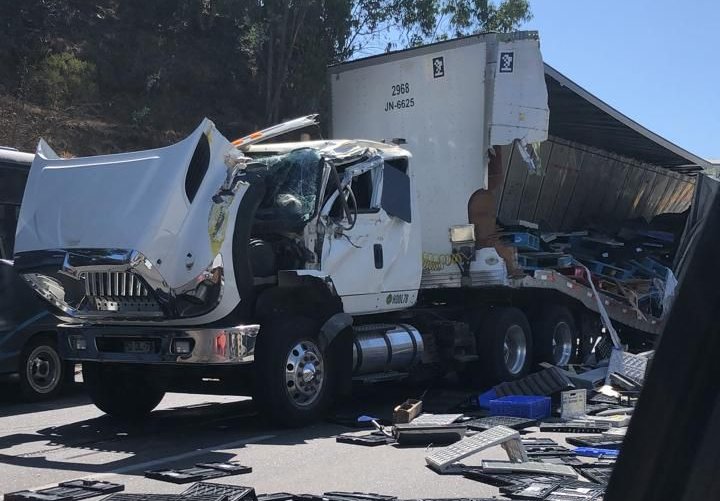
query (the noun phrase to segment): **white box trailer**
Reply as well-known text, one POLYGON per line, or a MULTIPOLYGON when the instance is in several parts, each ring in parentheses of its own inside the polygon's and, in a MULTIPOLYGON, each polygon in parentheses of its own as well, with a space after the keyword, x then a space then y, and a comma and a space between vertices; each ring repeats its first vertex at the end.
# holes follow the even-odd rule
MULTIPOLYGON (((595 106, 621 120, 631 122, 542 63, 537 32, 478 35, 341 64, 330 68, 332 137, 358 137, 390 141, 401 139, 413 156, 412 176, 416 187, 422 232, 423 274, 421 289, 458 288, 463 285, 462 274, 453 261, 450 228, 475 222, 476 234, 481 226, 473 216, 471 197, 492 191, 491 206, 479 211, 483 218, 502 216, 507 220, 538 222, 553 231, 568 230, 581 214, 606 219, 639 216, 651 217, 662 212, 683 212, 690 204, 694 182, 690 174, 702 160, 684 151, 689 170, 676 172, 609 151, 548 135, 553 111, 549 108, 546 80, 580 93, 585 106, 595 106), (496 148, 497 155, 496 186, 488 186, 489 152, 496 148), (532 169, 541 167, 546 175, 533 175, 532 169), (527 145, 543 142, 531 152, 527 145), (579 170, 581 158, 586 169, 579 170)), ((526 290, 531 294, 553 291, 572 299, 574 303, 598 314, 604 309, 612 320, 647 333, 659 333, 662 322, 609 295, 598 294, 590 287, 550 269, 507 280, 504 289, 526 290)), ((498 278, 477 267, 470 274, 470 285, 494 287, 499 297, 506 293, 497 289, 498 278)), ((632 122, 627 135, 646 135, 649 141, 665 141, 632 122)), ((580 130, 589 124, 575 123, 580 130)))
POLYGON ((488 188, 488 151, 495 145, 509 145, 519 139, 525 144, 543 141, 547 138, 548 108, 543 66, 537 33, 524 32, 507 35, 489 35, 466 38, 343 64, 330 69, 332 116, 332 137, 357 137, 377 140, 402 138, 413 155, 412 175, 418 201, 423 253, 447 256, 452 251, 448 236, 449 226, 468 224, 468 201, 477 190, 488 188))

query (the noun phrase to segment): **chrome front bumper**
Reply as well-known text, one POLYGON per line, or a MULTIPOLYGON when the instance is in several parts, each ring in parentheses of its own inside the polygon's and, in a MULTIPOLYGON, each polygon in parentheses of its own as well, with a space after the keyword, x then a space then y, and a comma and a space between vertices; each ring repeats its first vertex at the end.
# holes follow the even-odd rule
POLYGON ((222 365, 243 364, 253 362, 256 338, 259 330, 259 325, 244 325, 227 328, 184 329, 180 328, 133 327, 60 325, 59 329, 60 333, 60 351, 64 359, 77 362, 91 361, 154 364, 175 364, 222 365))

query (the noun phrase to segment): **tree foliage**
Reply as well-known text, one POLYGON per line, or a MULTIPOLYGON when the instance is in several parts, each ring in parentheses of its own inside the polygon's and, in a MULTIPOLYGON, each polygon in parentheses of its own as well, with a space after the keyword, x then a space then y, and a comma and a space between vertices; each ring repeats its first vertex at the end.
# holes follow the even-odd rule
POLYGON ((485 31, 511 31, 530 18, 528 0, 214 0, 25 0, 0 4, 0 91, 42 104, 63 107, 98 101, 106 113, 128 123, 150 123, 160 127, 191 128, 199 117, 210 116, 229 133, 238 133, 292 116, 323 109, 326 102, 326 66, 354 57, 485 31))

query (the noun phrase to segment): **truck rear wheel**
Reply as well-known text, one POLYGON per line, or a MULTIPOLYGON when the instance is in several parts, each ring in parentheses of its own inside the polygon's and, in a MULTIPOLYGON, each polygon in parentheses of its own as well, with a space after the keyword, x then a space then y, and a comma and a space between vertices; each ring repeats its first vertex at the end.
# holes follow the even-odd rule
POLYGON ((546 305, 533 324, 535 355, 536 362, 547 362, 557 366, 566 366, 571 362, 577 349, 578 333, 573 316, 568 307, 555 305, 546 305))
POLYGON ((482 321, 476 335, 478 350, 481 359, 483 373, 494 381, 509 381, 519 379, 528 374, 532 360, 532 337, 530 328, 527 318, 521 310, 511 307, 491 309, 482 321))
POLYGON ((255 355, 255 391, 254 398, 260 408, 270 419, 283 426, 297 427, 319 419, 326 411, 332 398, 334 385, 332 361, 329 356, 329 350, 322 350, 318 341, 319 325, 314 321, 304 317, 290 317, 262 325, 257 340, 255 355))
POLYGON ((115 417, 132 420, 147 416, 161 401, 165 395, 164 391, 156 387, 147 375, 140 373, 136 370, 103 365, 95 363, 83 363, 83 381, 94 404, 105 413, 115 417))

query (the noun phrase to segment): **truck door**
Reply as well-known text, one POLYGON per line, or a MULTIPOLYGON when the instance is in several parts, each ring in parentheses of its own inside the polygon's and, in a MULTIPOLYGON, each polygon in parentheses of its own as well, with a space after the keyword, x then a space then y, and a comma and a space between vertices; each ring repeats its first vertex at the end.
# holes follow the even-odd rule
POLYGON ((412 225, 411 210, 410 181, 406 174, 381 162, 371 169, 354 175, 350 184, 352 196, 348 190, 341 195, 336 192, 330 196, 323 212, 327 214, 329 222, 323 245, 322 270, 331 277, 348 313, 365 313, 401 309, 411 306, 415 303, 421 275, 421 257, 418 230, 412 225), (341 212, 339 197, 344 195, 356 216, 353 224, 341 212))

